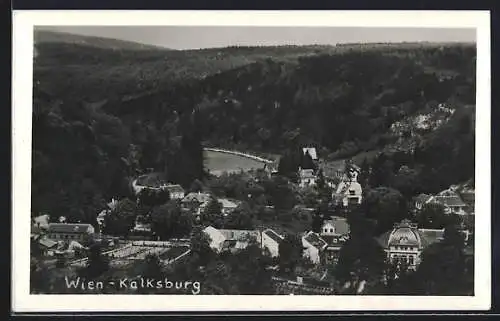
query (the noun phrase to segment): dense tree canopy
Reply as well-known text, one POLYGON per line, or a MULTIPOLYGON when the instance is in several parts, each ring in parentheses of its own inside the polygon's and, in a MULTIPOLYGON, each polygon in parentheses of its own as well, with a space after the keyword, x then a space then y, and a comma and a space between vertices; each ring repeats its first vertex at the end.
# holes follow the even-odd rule
POLYGON ((303 252, 303 247, 301 238, 292 234, 288 234, 283 241, 279 244, 279 259, 280 271, 286 274, 294 272, 295 268, 300 262, 302 260, 303 252))
POLYGON ((129 199, 124 199, 119 201, 117 205, 109 214, 105 216, 104 223, 103 232, 107 234, 119 236, 124 236, 128 235, 135 224, 136 217, 138 213, 137 204, 129 199))
POLYGON ((168 239, 173 237, 178 238, 189 236, 191 232, 193 223, 193 218, 191 214, 182 210, 180 204, 177 200, 172 200, 166 204, 153 208, 151 215, 151 228, 153 233, 161 239, 168 239))
POLYGON ((363 201, 363 208, 366 213, 366 217, 377 221, 377 232, 382 233, 393 228, 394 224, 399 222, 406 218, 409 218, 410 213, 405 199, 400 192, 394 189, 385 187, 378 187, 368 191, 363 201))

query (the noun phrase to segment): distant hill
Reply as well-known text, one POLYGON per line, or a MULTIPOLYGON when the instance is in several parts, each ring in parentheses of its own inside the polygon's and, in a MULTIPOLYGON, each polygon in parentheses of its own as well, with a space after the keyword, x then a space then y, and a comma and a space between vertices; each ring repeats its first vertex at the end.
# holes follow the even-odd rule
POLYGON ((101 101, 105 99, 129 99, 133 97, 160 91, 179 81, 198 79, 257 62, 272 59, 280 61, 295 61, 300 57, 337 50, 332 46, 290 46, 268 47, 235 47, 192 50, 172 50, 144 47, 133 43, 120 47, 122 42, 107 39, 91 38, 69 35, 61 35, 43 32, 41 39, 36 46, 36 58, 34 68, 35 79, 40 82, 39 87, 51 95, 57 97, 79 97, 79 99, 91 102, 101 101), (135 46, 140 46, 140 50, 130 48, 135 46), (46 35, 48 40, 43 40, 46 35))
POLYGON ((95 47, 104 49, 121 50, 171 50, 162 47, 135 42, 101 37, 80 35, 63 32, 57 32, 45 30, 34 30, 34 41, 35 45, 43 43, 61 43, 74 44, 95 47))

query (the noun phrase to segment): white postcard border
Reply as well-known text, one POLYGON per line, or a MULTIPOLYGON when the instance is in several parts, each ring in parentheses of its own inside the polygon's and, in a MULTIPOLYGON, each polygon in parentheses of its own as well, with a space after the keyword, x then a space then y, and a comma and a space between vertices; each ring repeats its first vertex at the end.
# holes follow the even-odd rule
POLYGON ((13 83, 12 134, 13 188, 12 239, 13 243, 12 280, 12 308, 14 312, 79 312, 196 311, 315 311, 447 310, 485 310, 491 307, 491 228, 490 103, 490 17, 487 11, 259 11, 81 11, 13 11, 13 83), (35 25, 103 25, 240 26, 296 26, 393 27, 476 28, 477 34, 476 171, 476 202, 475 265, 475 297, 354 296, 252 296, 150 295, 146 297, 135 295, 29 295, 29 255, 31 168, 31 140, 33 49, 33 29, 35 25))

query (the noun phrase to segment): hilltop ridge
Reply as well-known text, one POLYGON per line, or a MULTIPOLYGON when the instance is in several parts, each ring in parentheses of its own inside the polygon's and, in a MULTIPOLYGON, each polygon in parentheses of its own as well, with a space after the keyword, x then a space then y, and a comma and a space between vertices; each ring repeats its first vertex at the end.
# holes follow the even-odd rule
POLYGON ((34 41, 35 45, 43 43, 62 43, 82 45, 105 49, 118 50, 172 50, 172 49, 154 45, 130 41, 121 40, 107 37, 102 37, 82 35, 72 33, 57 31, 53 31, 41 29, 34 29, 34 41))

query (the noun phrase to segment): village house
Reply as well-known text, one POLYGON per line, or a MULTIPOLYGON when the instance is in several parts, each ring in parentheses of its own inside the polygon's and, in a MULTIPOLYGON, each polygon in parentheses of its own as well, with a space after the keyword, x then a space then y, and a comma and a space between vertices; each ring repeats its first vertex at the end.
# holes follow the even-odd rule
POLYGON ((349 238, 350 232, 350 227, 345 218, 333 216, 330 220, 325 220, 321 229, 320 236, 328 245, 325 250, 323 257, 326 263, 337 263, 339 257, 340 249, 349 238))
POLYGON ((40 244, 40 249, 42 250, 42 254, 46 256, 52 256, 57 248, 58 244, 57 242, 50 239, 43 237, 45 238, 40 238, 38 241, 39 246, 40 244))
POLYGON ((210 247, 217 252, 229 251, 233 253, 246 248, 253 240, 259 245, 262 250, 267 249, 272 257, 275 257, 279 255, 279 243, 285 238, 269 228, 262 232, 255 230, 243 230, 221 229, 217 229, 211 226, 204 229, 204 231, 210 238, 210 247))
POLYGON ((275 231, 271 229, 267 229, 262 232, 262 236, 261 240, 262 244, 262 247, 268 249, 272 257, 278 257, 279 255, 279 247, 280 243, 284 240, 284 237, 275 232, 275 231))
POLYGON ((445 214, 467 215, 470 211, 467 206, 458 195, 448 196, 443 196, 437 195, 439 196, 434 196, 426 203, 441 204, 444 208, 445 214))
POLYGON ((222 208, 222 213, 225 217, 226 216, 232 213, 239 205, 237 202, 224 198, 219 198, 218 201, 221 204, 222 208))
POLYGON ((220 231, 224 236, 225 240, 222 244, 222 247, 220 251, 228 251, 232 253, 235 253, 239 251, 243 250, 249 246, 252 241, 258 242, 260 243, 261 236, 259 231, 249 230, 237 230, 221 229, 220 231))
POLYGON ((116 209, 119 203, 115 198, 112 198, 110 202, 107 203, 107 208, 103 210, 97 215, 96 220, 98 224, 99 233, 101 232, 105 224, 105 219, 108 214, 112 211, 116 209))
POLYGON ((82 241, 89 237, 93 237, 95 232, 94 228, 91 224, 69 223, 50 223, 48 227, 47 233, 47 237, 52 240, 58 241, 60 240, 69 241, 73 240, 78 241, 82 241))
POLYGON ((278 175, 279 173, 278 169, 279 161, 275 161, 271 163, 265 163, 264 166, 264 170, 267 174, 268 177, 270 177, 278 175))
POLYGON ((313 263, 318 265, 321 261, 321 253, 328 247, 328 243, 321 238, 319 234, 312 231, 308 231, 305 235, 302 236, 302 245, 304 249, 303 256, 308 259, 313 263))
POLYGON ((442 191, 436 195, 421 194, 414 198, 414 207, 417 211, 421 210, 425 204, 438 204, 443 206, 445 214, 468 215, 474 215, 474 210, 475 194, 473 188, 456 185, 442 191))
POLYGON ((209 237, 210 241, 210 246, 214 251, 219 252, 222 248, 223 243, 226 239, 224 235, 221 231, 211 226, 208 226, 203 230, 205 234, 209 237))
POLYGON ((475 191, 472 189, 467 189, 469 190, 464 190, 459 193, 459 195, 462 200, 470 209, 472 213, 471 214, 475 213, 474 212, 475 206, 475 191))
POLYGON ((377 240, 384 250, 390 262, 398 264, 403 263, 407 264, 409 269, 415 270, 420 263, 421 259, 421 253, 425 248, 434 243, 439 242, 443 239, 444 233, 444 229, 418 229, 417 225, 408 220, 404 220, 400 223, 395 224, 393 229, 381 235, 377 240))
POLYGON ((313 169, 303 169, 299 168, 299 186, 303 188, 306 187, 310 186, 314 186, 316 183, 317 177, 315 174, 313 169))
POLYGON ((32 219, 32 223, 33 227, 35 227, 39 229, 47 229, 49 225, 49 215, 47 214, 43 214, 45 215, 40 215, 32 219))
POLYGON ((183 199, 185 196, 185 191, 182 187, 181 185, 175 184, 168 184, 170 185, 166 185, 165 188, 169 193, 170 199, 183 199))
POLYGON ((147 223, 146 220, 144 216, 142 215, 137 215, 135 222, 135 224, 131 232, 137 234, 147 234, 151 233, 151 225, 148 221, 147 223))
POLYGON ((306 147, 302 149, 304 155, 309 154, 312 159, 314 162, 318 161, 318 157, 317 155, 316 148, 312 147, 306 147))
POLYGON ((187 195, 181 200, 181 205, 183 209, 192 211, 192 214, 199 218, 201 214, 210 201, 211 199, 211 195, 207 193, 197 192, 192 192, 187 195))
POLYGON ((357 182, 357 178, 360 172, 360 168, 358 166, 351 164, 347 169, 347 171, 342 180, 338 185, 332 196, 333 201, 338 204, 342 204, 342 206, 346 207, 350 205, 354 205, 361 204, 362 198, 362 189, 361 185, 357 182))
POLYGON ((109 213, 109 211, 108 210, 104 210, 100 212, 97 217, 96 220, 100 228, 101 227, 104 225, 105 218, 109 213))
POLYGON ((419 194, 419 195, 413 198, 414 204, 414 208, 417 210, 422 210, 423 206, 431 199, 432 195, 424 194, 419 194))
POLYGON ((86 247, 81 244, 77 241, 76 240, 72 240, 67 242, 61 241, 57 242, 57 247, 55 250, 51 251, 51 255, 53 255, 57 257, 74 258, 78 252, 82 253, 83 250, 88 250, 88 247, 86 247))
POLYGON ((343 246, 345 242, 349 239, 350 229, 346 219, 341 217, 333 216, 329 220, 325 220, 322 226, 320 233, 316 233, 312 231, 306 233, 302 238, 302 244, 304 248, 304 256, 310 259, 312 263, 318 264, 321 263, 337 263, 341 247, 343 246))
MULTIPOLYGON (((50 239, 45 235, 38 233, 32 233, 31 236, 31 244, 36 244, 38 245, 37 249, 41 252, 38 252, 39 255, 48 256, 49 256, 53 255, 53 251, 57 249, 58 244, 59 243, 50 239)), ((31 251, 35 250, 32 246, 31 251)))

